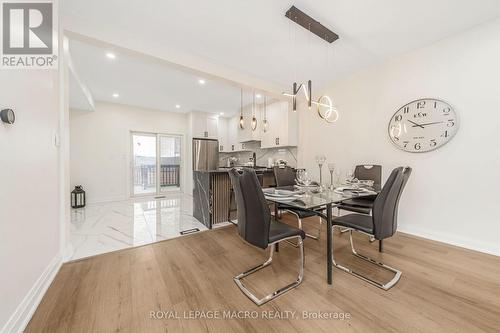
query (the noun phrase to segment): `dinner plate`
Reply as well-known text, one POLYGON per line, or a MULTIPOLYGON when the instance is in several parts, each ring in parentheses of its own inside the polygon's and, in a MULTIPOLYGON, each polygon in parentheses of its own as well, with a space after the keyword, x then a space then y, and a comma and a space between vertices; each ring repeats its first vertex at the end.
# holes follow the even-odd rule
POLYGON ((343 187, 342 187, 339 187, 334 190, 335 193, 342 194, 346 192, 349 192, 362 194, 370 192, 372 192, 364 188, 343 187))
POLYGON ((279 197, 288 197, 297 194, 296 192, 288 190, 281 190, 271 189, 267 189, 263 191, 266 196, 279 197))
POLYGON ((271 200, 283 203, 287 203, 292 202, 298 199, 294 196, 282 197, 273 197, 269 196, 268 199, 272 199, 271 200))

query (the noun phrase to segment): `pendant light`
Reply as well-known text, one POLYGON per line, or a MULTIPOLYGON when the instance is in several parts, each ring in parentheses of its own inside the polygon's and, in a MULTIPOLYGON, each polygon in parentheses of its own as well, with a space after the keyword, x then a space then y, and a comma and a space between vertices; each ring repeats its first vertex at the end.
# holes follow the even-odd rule
POLYGON ((241 87, 240 92, 240 116, 239 125, 240 129, 244 130, 244 125, 243 108, 243 90, 241 87))
POLYGON ((251 127, 252 131, 255 131, 257 128, 257 123, 256 112, 255 107, 256 109, 255 98, 255 91, 253 91, 253 95, 252 110, 252 118, 251 127))
POLYGON ((267 96, 264 96, 264 112, 262 126, 264 132, 267 132, 268 127, 267 114, 267 96))

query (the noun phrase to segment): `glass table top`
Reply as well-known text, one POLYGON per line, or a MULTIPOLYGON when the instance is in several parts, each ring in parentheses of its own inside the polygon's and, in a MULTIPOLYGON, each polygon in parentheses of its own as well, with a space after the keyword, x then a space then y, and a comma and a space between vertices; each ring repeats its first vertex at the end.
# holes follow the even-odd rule
MULTIPOLYGON (((348 192, 342 193, 338 193, 333 190, 326 189, 321 192, 313 193, 315 192, 306 192, 302 194, 295 195, 296 199, 292 201, 280 201, 280 198, 270 197, 272 196, 265 196, 267 201, 274 202, 293 207, 305 209, 313 209, 325 206, 328 204, 338 204, 346 200, 354 198, 360 198, 364 196, 371 196, 375 195, 379 191, 375 190, 373 193, 361 194, 357 194, 348 192)), ((278 187, 274 189, 281 190, 297 190, 292 186, 287 186, 285 187, 278 187)))

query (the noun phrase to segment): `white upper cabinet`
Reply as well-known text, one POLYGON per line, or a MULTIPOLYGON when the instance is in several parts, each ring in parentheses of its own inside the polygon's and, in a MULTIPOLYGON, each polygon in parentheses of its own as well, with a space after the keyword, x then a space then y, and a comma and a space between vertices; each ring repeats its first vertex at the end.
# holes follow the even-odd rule
POLYGON ((267 120, 268 124, 267 131, 262 133, 261 148, 287 147, 292 146, 297 146, 298 142, 298 118, 296 112, 291 111, 290 103, 285 101, 281 102, 276 102, 267 106, 267 120))
POLYGON ((192 112, 191 116, 191 120, 192 136, 195 138, 203 138, 218 139, 218 116, 214 114, 210 114, 202 112, 192 112))
POLYGON ((257 126, 255 130, 252 130, 252 119, 253 117, 252 106, 244 108, 243 113, 245 123, 244 129, 239 131, 239 141, 244 142, 261 141, 262 137, 262 111, 260 105, 256 104, 255 109, 255 115, 257 122, 257 126))
POLYGON ((239 126, 239 115, 233 117, 229 119, 227 123, 228 129, 227 128, 228 138, 228 144, 229 152, 245 151, 247 145, 245 142, 241 142, 241 133, 242 131, 239 126))
POLYGON ((218 122, 218 132, 219 148, 219 152, 230 152, 231 148, 229 142, 228 123, 228 119, 226 118, 219 117, 218 122))

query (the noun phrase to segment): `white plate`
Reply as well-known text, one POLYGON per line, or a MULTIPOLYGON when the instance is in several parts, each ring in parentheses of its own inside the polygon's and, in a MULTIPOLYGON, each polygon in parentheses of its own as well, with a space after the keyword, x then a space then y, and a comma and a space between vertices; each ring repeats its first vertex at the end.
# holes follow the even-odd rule
POLYGON ((351 191, 354 193, 362 193, 362 194, 370 192, 372 192, 364 188, 360 188, 344 187, 339 187, 334 190, 335 193, 341 194, 346 193, 343 191, 351 191))
POLYGON ((263 191, 266 196, 279 197, 289 197, 294 195, 298 193, 297 192, 288 190, 281 190, 271 189, 267 189, 263 191))
POLYGON ((297 200, 297 197, 293 196, 283 197, 279 197, 267 196, 266 199, 267 199, 278 202, 285 203, 293 202, 293 201, 297 200))

